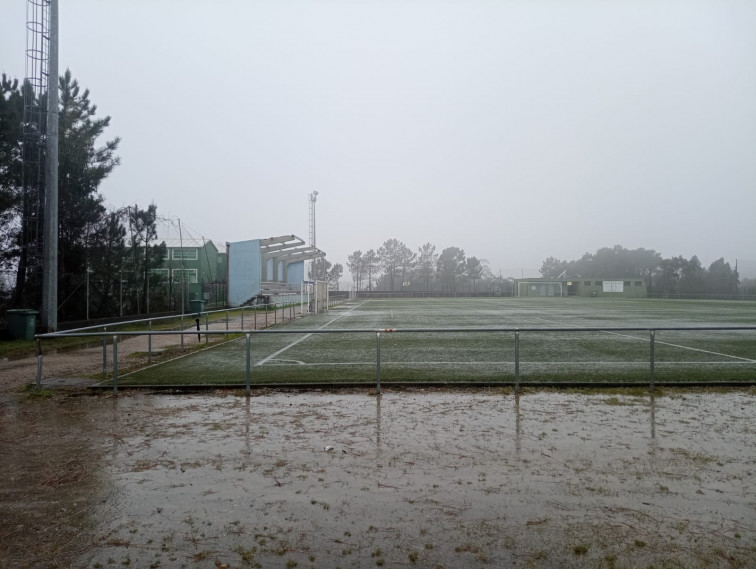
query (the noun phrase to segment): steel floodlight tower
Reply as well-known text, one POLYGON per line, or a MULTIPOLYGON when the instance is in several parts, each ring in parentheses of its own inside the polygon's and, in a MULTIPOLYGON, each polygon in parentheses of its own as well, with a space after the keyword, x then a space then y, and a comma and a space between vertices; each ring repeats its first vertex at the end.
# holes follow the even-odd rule
POLYGON ((315 206, 318 194, 318 191, 313 191, 309 196, 310 205, 309 210, 309 245, 312 247, 316 247, 316 229, 315 210, 315 206))
MULTIPOLYGON (((309 244, 311 248, 316 248, 316 204, 318 193, 318 191, 314 191, 309 194, 309 244)), ((316 268, 311 271, 313 280, 317 280, 318 276, 317 272, 318 264, 318 260, 316 259, 310 261, 312 267, 316 268)))
POLYGON ((22 169, 23 203, 21 252, 15 301, 24 304, 32 300, 25 291, 30 284, 27 276, 37 283, 41 268, 42 299, 41 322, 46 331, 56 331, 57 321, 58 205, 58 0, 27 0, 26 77, 24 88, 24 112, 23 165, 22 169), (43 109, 41 103, 45 94, 47 95, 47 108, 43 109))
POLYGON ((50 0, 50 26, 47 125, 44 216, 43 249, 43 278, 42 325, 49 332, 57 330, 58 274, 58 234, 59 230, 58 217, 58 143, 59 137, 58 114, 59 97, 58 86, 58 0, 50 0))

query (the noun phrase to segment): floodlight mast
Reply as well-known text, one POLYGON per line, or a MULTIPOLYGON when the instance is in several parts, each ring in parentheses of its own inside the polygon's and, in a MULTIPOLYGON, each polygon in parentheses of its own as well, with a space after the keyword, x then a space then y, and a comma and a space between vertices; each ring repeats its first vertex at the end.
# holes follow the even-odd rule
POLYGON ((57 330, 57 322, 58 280, 57 276, 58 256, 58 141, 59 137, 58 118, 59 95, 58 88, 58 0, 49 0, 50 20, 47 115, 47 126, 44 197, 43 266, 43 290, 41 323, 49 333, 57 330))
POLYGON ((309 216, 309 245, 312 247, 316 247, 316 231, 315 210, 315 206, 318 194, 318 191, 313 191, 309 196, 310 203, 309 216))
POLYGON ((50 333, 57 329, 58 280, 57 276, 58 252, 58 0, 27 0, 26 74, 24 90, 22 169, 23 205, 21 236, 21 251, 14 303, 40 309, 42 327, 50 333), (42 109, 41 101, 47 92, 47 107, 42 109), (40 281, 42 286, 42 298, 36 297, 40 281), (33 276, 34 287, 29 287, 29 277, 33 276))
MULTIPOLYGON (((316 248, 316 214, 315 214, 318 191, 314 191, 309 194, 309 244, 311 248, 316 248)), ((311 271, 313 280, 317 280, 318 276, 317 274, 318 260, 313 260, 309 263, 316 269, 311 271)))

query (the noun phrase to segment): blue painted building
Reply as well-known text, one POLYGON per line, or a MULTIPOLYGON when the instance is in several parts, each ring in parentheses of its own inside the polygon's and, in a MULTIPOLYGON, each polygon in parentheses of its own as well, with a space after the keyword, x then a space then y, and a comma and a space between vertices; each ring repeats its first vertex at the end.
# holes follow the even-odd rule
POLYGON ((227 243, 227 282, 228 290, 227 297, 229 306, 239 306, 251 303, 259 294, 274 297, 285 294, 298 293, 305 276, 305 261, 324 257, 325 253, 314 247, 307 246, 302 239, 294 235, 283 236, 227 243))

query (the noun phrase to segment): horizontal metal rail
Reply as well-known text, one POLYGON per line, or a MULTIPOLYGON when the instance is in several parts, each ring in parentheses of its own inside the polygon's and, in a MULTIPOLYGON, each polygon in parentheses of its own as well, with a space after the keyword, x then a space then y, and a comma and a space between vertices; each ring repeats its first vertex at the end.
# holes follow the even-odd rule
MULTIPOLYGON (((208 335, 237 335, 246 337, 246 370, 245 379, 247 394, 250 390, 250 363, 251 335, 256 334, 288 334, 301 335, 324 334, 374 334, 376 338, 376 392, 381 393, 381 339, 384 334, 451 333, 514 333, 514 356, 515 360, 514 385, 515 392, 520 390, 520 334, 524 332, 537 334, 586 332, 595 333, 640 332, 648 334, 649 340, 649 382, 652 392, 655 386, 655 341, 656 333, 662 331, 685 331, 689 332, 704 331, 756 331, 756 326, 699 326, 677 327, 667 326, 657 327, 467 327, 429 328, 319 328, 246 330, 242 329, 230 330, 227 323, 226 330, 210 330, 206 328, 202 333, 208 335)), ((183 348, 183 337, 187 335, 199 334, 199 323, 197 330, 160 331, 112 331, 94 332, 66 331, 37 335, 38 349, 37 386, 41 384, 43 354, 41 347, 41 340, 64 337, 103 337, 103 366, 104 374, 107 357, 107 336, 111 336, 113 344, 113 384, 114 394, 118 389, 118 341, 120 337, 126 337, 150 335, 148 346, 150 361, 151 357, 151 336, 180 335, 183 348)))
MULTIPOLYGON (((104 333, 108 327, 127 326, 143 323, 172 320, 181 321, 186 318, 190 318, 199 315, 208 315, 233 312, 240 312, 243 321, 245 311, 250 312, 267 312, 306 304, 301 302, 292 302, 290 303, 274 303, 225 308, 215 310, 195 312, 188 312, 166 316, 148 317, 140 319, 115 322, 65 330, 53 333, 57 335, 68 335, 89 330, 103 330, 104 333)), ((112 331, 107 334, 112 334, 112 331)))
MULTIPOLYGON (((639 332, 664 331, 752 331, 756 330, 756 326, 696 326, 692 327, 530 327, 461 327, 439 328, 326 328, 276 329, 248 330, 244 329, 204 330, 202 334, 321 334, 344 333, 447 333, 451 332, 474 333, 501 332, 534 332, 538 333, 559 332, 639 332)), ((47 339, 63 337, 96 337, 117 335, 122 336, 161 335, 189 335, 196 334, 196 330, 168 330, 166 331, 127 331, 85 332, 65 331, 35 335, 39 339, 47 339)))

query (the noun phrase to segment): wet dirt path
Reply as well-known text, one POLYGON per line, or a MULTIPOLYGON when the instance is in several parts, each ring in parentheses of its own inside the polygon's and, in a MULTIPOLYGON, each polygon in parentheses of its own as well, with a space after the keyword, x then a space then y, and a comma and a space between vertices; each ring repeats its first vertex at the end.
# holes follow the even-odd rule
MULTIPOLYGON (((43 345, 43 367, 42 382, 43 386, 77 385, 91 385, 98 381, 85 379, 103 371, 103 349, 99 340, 91 342, 95 347, 75 349, 47 351, 43 345)), ((211 330, 235 329, 240 330, 262 329, 300 317, 294 309, 288 307, 266 312, 247 311, 242 319, 241 315, 234 315, 207 323, 207 328, 211 330)), ((0 393, 13 392, 36 382, 38 366, 38 358, 34 356, 18 359, 0 360, 0 393)), ((147 355, 149 344, 147 335, 121 338, 118 343, 119 365, 123 367, 130 365, 147 365, 147 355)), ((151 349, 156 355, 165 350, 177 350, 181 345, 180 337, 172 335, 157 335, 152 337, 151 349)), ((185 336, 183 345, 190 347, 205 343, 205 336, 200 333, 199 338, 193 333, 185 336)), ((106 369, 112 373, 113 358, 112 343, 106 347, 106 369)), ((196 328, 191 315, 186 315, 184 330, 194 332, 196 328)), ((212 336, 210 341, 220 341, 222 336, 212 336)), ((205 329, 205 321, 200 321, 201 331, 205 329)))
POLYGON ((249 398, 227 393, 182 396, 135 394, 4 401, 0 424, 1 479, 6 480, 0 503, 0 567, 46 567, 51 558, 71 567, 639 567, 756 567, 756 392, 743 390, 722 393, 670 391, 663 397, 538 392, 516 397, 507 392, 414 390, 374 396, 367 393, 271 393, 249 398))

